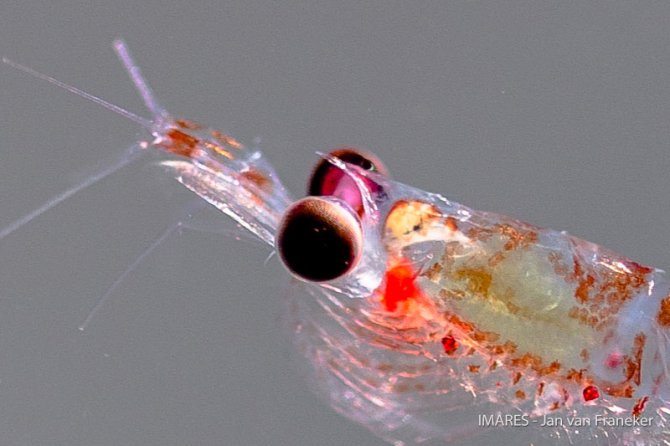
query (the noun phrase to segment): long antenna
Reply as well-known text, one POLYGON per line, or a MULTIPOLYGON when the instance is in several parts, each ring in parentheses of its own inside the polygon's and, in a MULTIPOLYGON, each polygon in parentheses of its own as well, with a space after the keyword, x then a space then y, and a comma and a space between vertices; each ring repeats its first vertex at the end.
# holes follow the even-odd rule
POLYGON ((118 106, 93 95, 86 92, 33 69, 13 61, 3 56, 2 62, 14 68, 55 85, 93 102, 102 106, 131 120, 139 124, 149 130, 153 129, 153 123, 150 121, 118 106))

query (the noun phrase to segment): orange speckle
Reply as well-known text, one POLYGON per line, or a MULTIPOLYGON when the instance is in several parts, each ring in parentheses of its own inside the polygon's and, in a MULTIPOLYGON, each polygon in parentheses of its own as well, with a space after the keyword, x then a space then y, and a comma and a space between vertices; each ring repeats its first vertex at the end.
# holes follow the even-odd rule
POLYGON ((531 368, 536 369, 540 367, 541 363, 541 358, 537 355, 529 353, 525 353, 519 357, 510 359, 512 366, 519 368, 531 368))
POLYGON ((241 176, 245 178, 253 183, 262 190, 266 192, 271 192, 273 188, 273 184, 270 178, 269 178, 263 173, 257 170, 252 170, 241 172, 241 176))
POLYGON ((450 231, 454 232, 458 230, 458 226, 457 221, 454 217, 450 216, 449 216, 445 219, 445 223, 447 227, 450 231))
POLYGON ((670 328, 670 295, 666 296, 661 302, 659 311, 657 317, 657 321, 659 325, 666 328, 670 328))
POLYGON ((622 384, 607 385, 605 391, 608 395, 616 397, 632 398, 634 390, 632 386, 629 382, 626 382, 622 384))
POLYGON ((513 342, 508 340, 501 344, 497 344, 493 345, 488 348, 489 352, 493 355, 501 355, 505 354, 510 355, 517 351, 517 345, 513 342))
POLYGON ((471 373, 478 373, 480 369, 480 366, 478 365, 470 365, 469 364, 468 369, 471 373))
POLYGON ((582 269, 581 264, 576 257, 573 257, 574 275, 574 276, 578 278, 583 274, 583 270, 582 269))
POLYGON ((197 148, 199 141, 198 139, 178 129, 173 128, 165 132, 170 141, 165 141, 160 145, 167 151, 183 157, 193 158, 197 152, 197 148))
POLYGON ((222 156, 231 160, 235 158, 234 157, 231 152, 230 152, 226 150, 222 147, 218 145, 208 141, 204 141, 204 145, 210 150, 222 156))
POLYGON ((512 356, 508 361, 511 366, 518 369, 530 369, 536 372, 538 376, 544 376, 554 374, 560 370, 561 365, 558 361, 554 361, 547 365, 544 364, 542 358, 538 355, 530 353, 525 353, 518 356, 512 356))
POLYGON ((202 125, 193 121, 184 119, 177 119, 176 118, 175 123, 182 128, 192 130, 200 130, 204 128, 202 125))
POLYGON ((567 266, 563 262, 562 256, 559 252, 551 251, 547 257, 549 262, 551 263, 556 274, 566 279, 566 281, 570 281, 571 278, 567 266))
POLYGON ((398 303, 421 295, 421 291, 415 281, 417 275, 411 266, 407 262, 403 262, 389 268, 385 275, 385 286, 382 299, 385 306, 388 311, 395 311, 398 307, 398 303))
POLYGON ((541 367, 535 370, 537 371, 539 375, 548 375, 556 373, 561 367, 560 363, 557 361, 553 361, 547 366, 541 367))
POLYGON ((589 299, 589 291, 593 286, 595 282, 595 278, 591 275, 587 275, 587 276, 579 281, 579 284, 575 292, 575 296, 580 303, 586 303, 589 299))
POLYGON ((489 332, 480 330, 476 330, 471 334, 471 338, 475 341, 480 343, 487 342, 494 342, 500 339, 500 335, 494 332, 489 332))
POLYGON ((211 134, 216 140, 222 144, 231 148, 238 149, 243 148, 243 145, 236 140, 236 139, 217 130, 211 130, 211 134))
POLYGON ((475 329, 474 325, 468 322, 462 320, 457 316, 455 314, 451 314, 447 316, 447 321, 467 333, 473 332, 475 329))
POLYGON ((519 389, 515 392, 515 396, 519 399, 522 400, 526 398, 526 395, 524 391, 519 389))
POLYGON ((642 332, 636 335, 634 342, 634 352, 632 357, 626 357, 626 368, 625 372, 627 380, 632 380, 636 385, 640 385, 641 379, 641 364, 643 351, 646 339, 646 337, 642 332))
POLYGON ((497 234, 507 239, 503 246, 506 251, 514 250, 518 248, 527 248, 538 241, 538 234, 535 227, 524 223, 519 223, 517 227, 509 224, 497 224, 490 227, 473 227, 469 229, 467 234, 469 238, 484 241, 490 239, 493 235, 497 234))
POLYGON ((582 369, 578 370, 571 368, 567 373, 565 376, 566 379, 578 383, 582 382, 584 378, 584 373, 587 369, 582 369))
MULTIPOLYGON (((565 278, 569 282, 576 281, 577 285, 575 292, 575 299, 578 306, 571 309, 569 316, 580 321, 584 325, 589 326, 600 332, 611 324, 620 309, 646 282, 646 275, 650 273, 652 269, 638 264, 627 259, 619 259, 603 254, 601 259, 597 262, 582 262, 577 255, 573 256, 574 271, 565 278)), ((573 240, 578 249, 583 241, 573 240)))

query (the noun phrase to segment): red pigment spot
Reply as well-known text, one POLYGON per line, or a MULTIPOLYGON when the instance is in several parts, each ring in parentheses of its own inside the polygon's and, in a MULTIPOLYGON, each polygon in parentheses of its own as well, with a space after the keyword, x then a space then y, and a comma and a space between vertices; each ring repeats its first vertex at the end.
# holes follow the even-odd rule
POLYGON ((459 347, 459 343, 457 342, 453 336, 449 335, 444 337, 441 341, 444 349, 444 352, 449 355, 453 354, 458 348, 459 347))
POLYGON ((583 397, 585 401, 590 401, 599 398, 599 392, 596 386, 590 385, 586 387, 585 387, 583 391, 583 397))
POLYGON ((388 269, 385 275, 385 281, 386 283, 382 300, 388 311, 395 311, 399 303, 411 298, 418 297, 421 293, 420 288, 416 285, 415 280, 417 275, 410 265, 406 263, 400 263, 388 269))

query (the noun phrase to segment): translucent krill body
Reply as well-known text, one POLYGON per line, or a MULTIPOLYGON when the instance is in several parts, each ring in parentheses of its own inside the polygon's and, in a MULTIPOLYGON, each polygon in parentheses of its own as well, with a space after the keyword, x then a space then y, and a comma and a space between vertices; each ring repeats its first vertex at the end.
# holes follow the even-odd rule
MULTIPOLYGON (((309 187, 310 197, 294 202, 261 152, 249 150, 230 136, 192 122, 173 118, 158 105, 121 41, 114 44, 154 116, 150 121, 93 98, 143 125, 152 137, 136 146, 136 152, 156 147, 170 158, 161 163, 178 181, 276 249, 289 272, 303 281, 306 292, 291 297, 288 311, 296 345, 304 357, 314 387, 334 409, 395 444, 442 444, 452 441, 472 442, 479 435, 519 444, 668 444, 670 437, 670 289, 664 273, 562 232, 544 229, 497 214, 473 210, 448 199, 392 181, 379 159, 354 149, 340 149, 323 156, 314 171, 309 187)), ((108 169, 79 187, 69 191, 0 233, 3 236, 112 170, 108 169)), ((47 77, 11 62, 8 63, 43 78, 47 77)))

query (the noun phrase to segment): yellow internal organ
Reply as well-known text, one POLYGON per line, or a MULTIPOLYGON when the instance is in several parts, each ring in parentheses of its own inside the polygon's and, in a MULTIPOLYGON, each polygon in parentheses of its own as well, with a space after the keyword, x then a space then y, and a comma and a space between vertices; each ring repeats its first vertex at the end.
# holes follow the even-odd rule
POLYGON ((392 208, 387 217, 385 224, 385 230, 393 237, 399 239, 409 236, 415 236, 417 232, 425 232, 429 226, 439 219, 441 215, 433 205, 418 201, 409 201, 399 200, 392 208))
POLYGON ((534 245, 506 252, 502 256, 494 254, 504 252, 502 239, 495 236, 485 241, 479 241, 467 247, 461 245, 458 254, 445 259, 439 282, 439 299, 444 306, 462 320, 472 323, 479 330, 498 334, 496 345, 510 340, 517 347, 516 354, 521 355, 528 353, 540 357, 545 366, 554 361, 560 362, 562 371, 572 368, 579 369, 584 367, 584 361, 580 354, 583 348, 590 349, 601 340, 601 334, 568 315, 570 308, 574 306, 575 285, 556 273, 548 258, 548 250, 542 246, 534 245))

